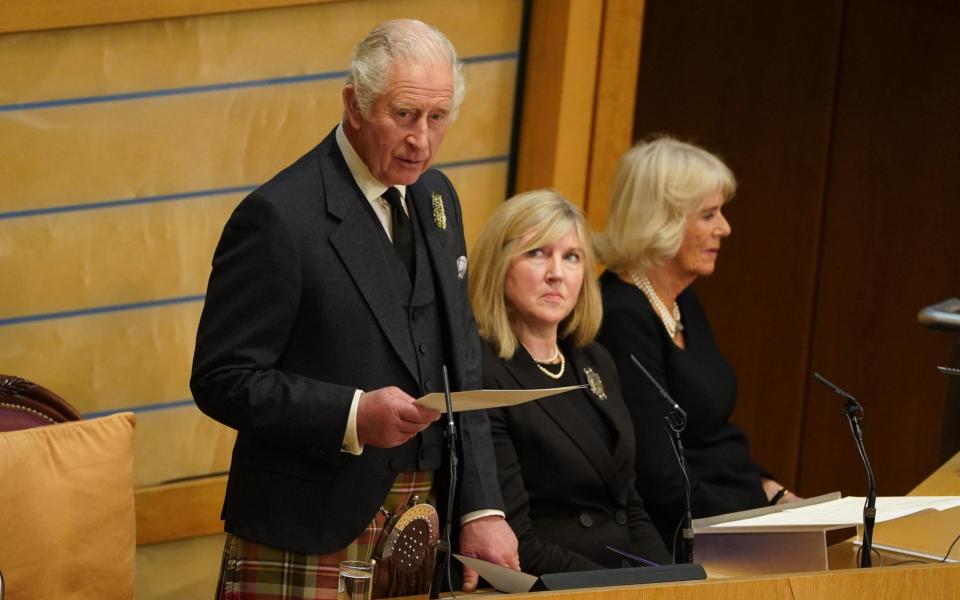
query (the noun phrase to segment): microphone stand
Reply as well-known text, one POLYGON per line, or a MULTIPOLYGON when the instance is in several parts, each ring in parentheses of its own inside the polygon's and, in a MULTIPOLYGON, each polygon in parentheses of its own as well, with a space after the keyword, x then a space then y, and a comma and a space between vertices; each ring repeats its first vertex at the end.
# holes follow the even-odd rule
POLYGON ((863 518, 864 526, 860 567, 867 568, 872 566, 872 539, 876 515, 876 499, 877 495, 876 484, 871 464, 866 453, 861 424, 863 413, 862 407, 854 397, 819 374, 815 372, 814 377, 845 400, 842 414, 846 416, 859 453, 866 470, 868 487, 866 500, 863 512, 863 518))
POLYGON ((687 463, 680 433, 686 428, 687 414, 672 398, 669 394, 632 353, 629 358, 644 374, 656 388, 662 397, 667 401, 671 408, 670 412, 664 417, 665 427, 671 436, 672 446, 684 480, 684 511, 680 549, 680 558, 677 562, 689 564, 693 564, 694 544, 694 532, 692 522, 691 491, 690 481, 687 472, 687 463))
MULTIPOLYGON (((443 365, 442 369, 447 420, 443 435, 446 439, 449 457, 449 482, 443 539, 439 544, 439 550, 443 555, 443 571, 435 567, 434 583, 431 589, 430 598, 438 598, 444 573, 445 572, 451 596, 455 598, 450 570, 450 563, 452 552, 451 536, 452 524, 452 517, 456 487, 458 460, 456 448, 456 442, 457 434, 449 383, 447 366, 443 365)), ((440 560, 436 560, 439 567, 440 560)))

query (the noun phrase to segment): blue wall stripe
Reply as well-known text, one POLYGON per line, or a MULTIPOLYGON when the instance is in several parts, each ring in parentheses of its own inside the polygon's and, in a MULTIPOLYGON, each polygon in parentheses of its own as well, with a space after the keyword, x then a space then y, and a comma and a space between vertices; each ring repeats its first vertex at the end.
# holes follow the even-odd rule
POLYGON ((230 82, 223 83, 152 90, 145 91, 48 100, 0 105, 0 113, 5 112, 23 111, 68 106, 123 101, 211 92, 228 90, 293 84, 345 77, 347 71, 333 72, 230 82))
POLYGON ((119 207, 142 204, 147 204, 235 193, 248 193, 257 187, 254 185, 238 186, 160 195, 86 203, 13 211, 0 213, 0 220, 68 212, 74 212, 98 209, 119 207))
POLYGON ((33 322, 70 318, 151 308, 173 305, 200 302, 204 301, 205 295, 190 295, 185 296, 139 302, 100 306, 83 309, 45 313, 0 319, 0 327, 9 326, 33 322))
MULTIPOLYGON (((83 203, 4 212, 0 212, 0 222, 2 220, 98 209, 105 209, 135 205, 156 203, 189 199, 197 199, 220 195, 235 193, 248 193, 256 189, 257 185, 236 186, 150 196, 83 203)), ((508 161, 510 156, 504 155, 448 162, 435 165, 437 169, 452 169, 508 161)))
POLYGON ((189 406, 195 406, 194 399, 181 399, 183 400, 172 401, 133 407, 113 409, 92 412, 82 413, 82 416, 86 419, 90 419, 102 417, 122 412, 146 413, 149 412, 174 409, 189 406))
MULTIPOLYGON (((152 98, 214 92, 229 90, 297 84, 307 82, 346 78, 348 71, 332 71, 319 73, 228 82, 223 83, 141 91, 27 102, 0 105, 0 113, 7 112, 34 110, 67 106, 137 100, 152 98)), ((512 52, 470 57, 463 59, 464 64, 514 60, 518 58, 518 53, 512 52)))
POLYGON ((498 155, 500 156, 495 156, 473 159, 467 159, 459 161, 451 161, 434 165, 434 168, 441 169, 450 169, 502 162, 508 162, 510 158, 509 155, 498 155))

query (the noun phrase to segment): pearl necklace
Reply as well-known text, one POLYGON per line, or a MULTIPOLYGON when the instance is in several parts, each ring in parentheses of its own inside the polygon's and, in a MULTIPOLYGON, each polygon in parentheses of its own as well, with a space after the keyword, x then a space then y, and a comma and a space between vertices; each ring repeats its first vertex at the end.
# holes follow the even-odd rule
POLYGON ((559 347, 556 346, 554 355, 545 361, 542 362, 549 364, 559 359, 560 368, 558 372, 554 373, 544 367, 539 360, 531 356, 533 358, 536 365, 544 374, 553 379, 560 379, 565 371, 565 356, 560 352, 559 347))
POLYGON ((666 307, 657 294, 646 275, 629 272, 630 276, 636 287, 642 291, 651 303, 655 311, 658 315, 671 338, 674 338, 678 332, 683 330, 680 311, 677 302, 673 303, 672 311, 668 311, 666 307))

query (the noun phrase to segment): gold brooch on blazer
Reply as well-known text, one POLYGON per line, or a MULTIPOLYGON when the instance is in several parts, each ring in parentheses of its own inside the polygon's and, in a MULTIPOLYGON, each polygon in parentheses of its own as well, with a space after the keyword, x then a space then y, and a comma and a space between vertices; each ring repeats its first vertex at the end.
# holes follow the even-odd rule
POLYGON ((442 196, 438 193, 434 192, 432 195, 432 212, 435 225, 440 229, 445 230, 447 226, 446 218, 444 209, 442 196))
POLYGON ((608 399, 604 389, 601 377, 590 367, 585 367, 584 371, 589 389, 601 401, 608 399))

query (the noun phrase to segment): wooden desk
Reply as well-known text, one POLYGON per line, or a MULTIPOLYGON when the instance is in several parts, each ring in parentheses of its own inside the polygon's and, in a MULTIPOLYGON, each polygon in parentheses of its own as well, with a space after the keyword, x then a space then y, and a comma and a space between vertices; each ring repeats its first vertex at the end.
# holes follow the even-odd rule
MULTIPOLYGON (((918 598, 925 600, 955 600, 960 594, 960 564, 931 564, 867 569, 850 569, 822 572, 662 584, 655 584, 509 595, 510 600, 751 600, 784 600, 853 599, 868 598, 875 600, 918 598)), ((487 597, 488 593, 471 594, 471 600, 487 597)), ((497 594, 501 598, 509 597, 497 594)))

